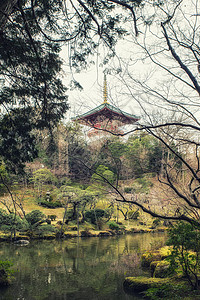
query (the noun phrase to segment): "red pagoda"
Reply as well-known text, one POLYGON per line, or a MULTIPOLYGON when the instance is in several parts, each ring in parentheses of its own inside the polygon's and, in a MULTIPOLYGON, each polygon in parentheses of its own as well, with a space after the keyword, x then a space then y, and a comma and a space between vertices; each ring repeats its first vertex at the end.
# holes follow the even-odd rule
POLYGON ((88 132, 88 136, 98 135, 101 131, 104 135, 106 132, 109 133, 121 134, 123 133, 120 129, 121 126, 129 124, 133 124, 139 120, 140 118, 134 115, 127 113, 116 107, 108 103, 107 98, 107 88, 106 79, 104 75, 104 102, 100 105, 93 109, 87 112, 72 119, 74 121, 76 121, 81 124, 84 125, 91 127, 90 131, 88 132))

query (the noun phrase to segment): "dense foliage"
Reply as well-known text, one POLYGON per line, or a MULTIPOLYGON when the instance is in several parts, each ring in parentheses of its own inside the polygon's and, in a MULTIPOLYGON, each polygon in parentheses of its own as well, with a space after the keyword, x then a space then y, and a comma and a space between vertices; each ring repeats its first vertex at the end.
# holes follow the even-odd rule
POLYGON ((57 1, 52 4, 45 1, 16 1, 10 12, 11 15, 0 29, 0 62, 1 66, 0 77, 1 86, 0 97, 1 110, 0 149, 1 155, 10 167, 17 172, 21 170, 24 162, 32 160, 37 154, 35 147, 35 140, 33 134, 33 129, 36 128, 50 127, 57 122, 61 118, 68 107, 66 95, 65 96, 66 89, 63 85, 58 75, 61 70, 61 60, 58 55, 61 49, 59 43, 54 43, 46 36, 47 32, 54 36, 58 31, 59 26, 57 18, 62 9, 61 3, 57 1))
MULTIPOLYGON (((129 19, 133 20, 136 29, 136 18, 134 9, 139 6, 141 1, 133 1, 129 3, 118 1, 70 1, 66 3, 60 0, 52 1, 41 0, 37 1, 25 0, 10 0, 2 2, 0 14, 0 81, 1 85, 0 96, 1 113, 0 140, 0 151, 3 158, 15 172, 21 171, 24 162, 32 160, 37 154, 32 130, 47 127, 52 135, 52 129, 63 117, 68 107, 66 91, 61 79, 62 61, 60 57, 61 46, 68 44, 70 49, 69 66, 79 71, 91 63, 91 58, 96 52, 101 43, 107 46, 107 54, 103 62, 105 63, 115 55, 114 48, 118 40, 126 34, 126 30, 122 24, 129 19), (125 7, 127 11, 127 18, 117 10, 118 6, 125 7), (10 151, 6 152, 6 145, 9 146, 10 151)), ((82 88, 75 79, 70 86, 82 88)))
POLYGON ((178 272, 179 268, 181 268, 183 274, 188 280, 193 289, 197 289, 199 286, 199 281, 198 276, 200 269, 200 234, 199 229, 188 223, 181 222, 176 224, 170 229, 169 234, 168 245, 172 246, 171 255, 169 257, 172 269, 178 272))

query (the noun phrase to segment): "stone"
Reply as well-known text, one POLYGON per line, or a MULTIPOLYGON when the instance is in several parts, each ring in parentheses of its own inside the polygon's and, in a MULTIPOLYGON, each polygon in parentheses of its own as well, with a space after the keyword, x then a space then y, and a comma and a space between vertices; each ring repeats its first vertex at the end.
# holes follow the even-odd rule
POLYGON ((161 260, 161 256, 159 252, 160 251, 157 251, 153 252, 146 252, 142 255, 141 260, 141 266, 146 268, 150 267, 150 265, 153 261, 157 261, 161 260))
POLYGON ((14 244, 22 246, 25 246, 29 244, 29 241, 27 240, 18 240, 14 242, 14 244))
POLYGON ((167 261, 163 260, 163 261, 158 262, 155 268, 155 270, 153 276, 153 277, 158 278, 165 278, 169 276, 170 270, 170 263, 167 261))
POLYGON ((98 236, 100 237, 103 236, 112 236, 112 234, 108 231, 103 231, 99 232, 98 236))
POLYGON ((155 288, 159 287, 163 284, 168 282, 169 281, 165 278, 157 278, 139 277, 127 277, 124 282, 123 285, 125 291, 130 292, 135 292, 139 293, 145 291, 150 288, 155 288))

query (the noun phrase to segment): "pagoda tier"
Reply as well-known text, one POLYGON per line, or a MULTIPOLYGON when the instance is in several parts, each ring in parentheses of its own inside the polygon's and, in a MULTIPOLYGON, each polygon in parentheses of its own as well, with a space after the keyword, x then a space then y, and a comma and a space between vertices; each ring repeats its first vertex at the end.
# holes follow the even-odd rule
POLYGON ((84 114, 80 115, 75 118, 71 120, 76 121, 81 124, 84 125, 99 129, 103 127, 108 127, 104 125, 114 123, 118 127, 129 124, 133 124, 139 120, 140 118, 134 115, 125 112, 116 107, 113 106, 106 102, 104 102, 104 103, 93 109, 89 111, 84 114))

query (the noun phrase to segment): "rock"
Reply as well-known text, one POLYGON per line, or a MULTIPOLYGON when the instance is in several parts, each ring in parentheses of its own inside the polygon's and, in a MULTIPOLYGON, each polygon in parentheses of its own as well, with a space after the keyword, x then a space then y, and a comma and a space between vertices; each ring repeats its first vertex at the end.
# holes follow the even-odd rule
POLYGON ((164 220, 163 222, 163 226, 169 227, 172 226, 172 222, 168 220, 164 220))
POLYGON ((67 232, 68 233, 64 233, 64 237, 67 238, 71 238, 76 237, 79 235, 77 233, 73 233, 67 232))
POLYGON ((130 229, 130 232, 133 233, 140 233, 142 231, 140 229, 136 228, 134 228, 134 227, 130 229))
POLYGON ((99 232, 98 236, 100 237, 103 236, 112 236, 112 234, 108 231, 103 231, 99 232))
POLYGON ((14 242, 14 244, 22 246, 25 246, 29 244, 29 241, 27 240, 18 240, 14 242))
POLYGON ((141 260, 141 266, 146 268, 150 267, 150 264, 154 261, 159 261, 161 260, 161 256, 159 252, 160 251, 157 251, 153 252, 146 252, 142 255, 141 260))
POLYGON ((83 237, 89 237, 93 236, 91 232, 87 230, 83 230, 80 232, 82 238, 83 237))
POLYGON ((146 223, 141 221, 141 222, 138 223, 141 225, 146 225, 146 223))
POLYGON ((157 288, 164 284, 168 282, 168 279, 160 278, 156 278, 138 277, 127 277, 124 282, 123 285, 125 291, 130 292, 137 292, 137 293, 145 291, 150 288, 157 288))
POLYGON ((150 263, 150 267, 151 277, 153 277, 157 264, 161 261, 153 261, 150 263))
POLYGON ((170 263, 167 261, 163 260, 163 261, 158 262, 155 268, 155 270, 153 276, 153 277, 158 278, 165 278, 169 276, 170 270, 170 263))

